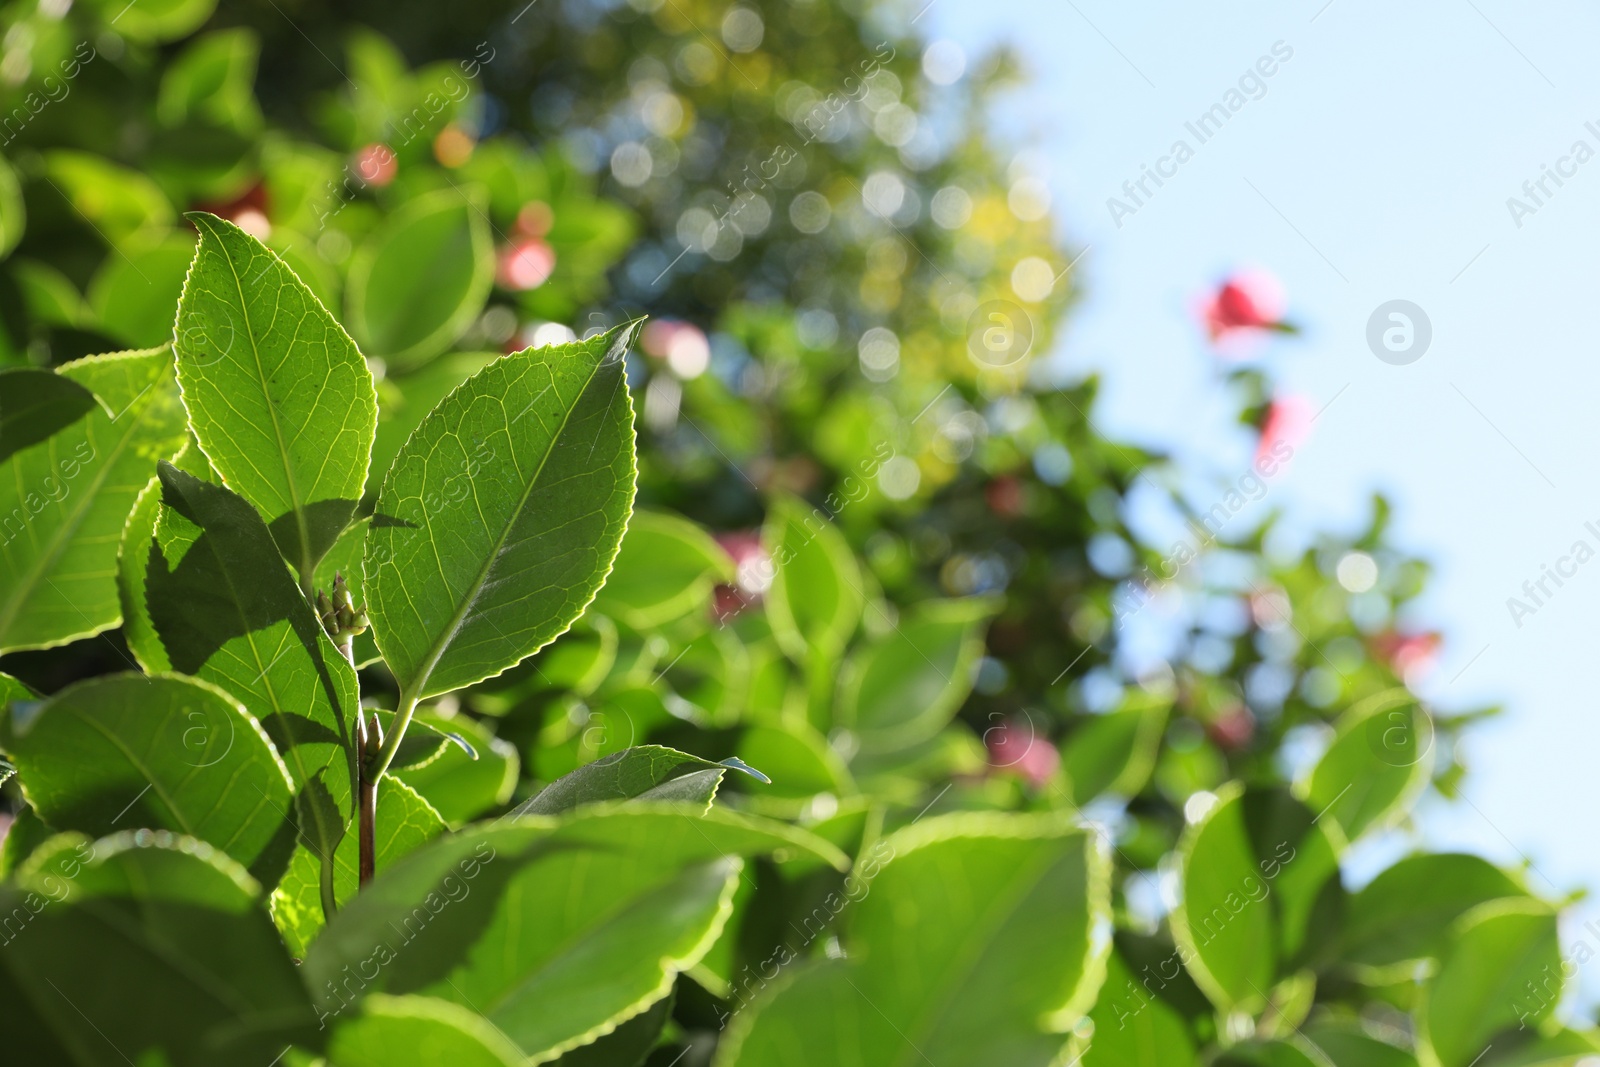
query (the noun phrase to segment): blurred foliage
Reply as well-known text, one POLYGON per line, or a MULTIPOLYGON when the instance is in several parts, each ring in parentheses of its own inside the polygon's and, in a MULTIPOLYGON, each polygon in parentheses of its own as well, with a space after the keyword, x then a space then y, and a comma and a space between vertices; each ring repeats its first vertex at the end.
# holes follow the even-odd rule
MULTIPOLYGON (((378 376, 379 418, 368 504, 399 446, 440 399, 497 354, 654 316, 627 370, 639 413, 641 507, 602 598, 572 631, 519 668, 438 701, 425 720, 471 742, 400 774, 452 826, 505 812, 555 778, 636 744, 665 744, 708 760, 741 759, 773 780, 724 782, 722 803, 801 824, 861 861, 888 834, 949 812, 1085 814, 1109 833, 1115 940, 1098 1002, 1056 1028, 1085 1063, 1442 1064, 1570 1063, 1593 1048, 1549 1019, 1562 974, 1551 909, 1520 878, 1464 857, 1413 856, 1362 888, 1344 886, 1337 861, 1354 840, 1400 828, 1425 790, 1454 796, 1462 777, 1458 732, 1492 710, 1432 717, 1414 696, 1440 643, 1413 615, 1428 567, 1391 544, 1382 499, 1365 530, 1280 552, 1275 516, 1240 534, 1228 521, 1264 493, 1294 444, 1272 431, 1273 385, 1255 370, 1221 376, 1262 445, 1248 471, 1204 485, 1164 456, 1103 436, 1092 423, 1097 381, 1064 381, 1043 360, 1079 290, 1041 178, 987 132, 989 106, 1018 73, 1014 59, 920 41, 913 6, 846 0, 460 2, 436 6, 369 3, 18 0, 0 13, 0 366, 50 368, 84 355, 164 343, 196 241, 181 212, 209 209, 266 241, 351 331, 378 376), (1160 541, 1132 518, 1139 498, 1153 498, 1180 535, 1160 541)), ((718 1062, 765 1062, 757 1005, 776 1003, 765 968, 814 914, 828 922, 794 952, 819 958, 874 941, 831 906, 841 882, 825 865, 762 857, 739 887, 727 932, 679 982, 650 1064, 707 1064, 730 1016, 741 1047, 718 1062)), ((125 665, 126 645, 110 619, 93 640, 7 656, 0 666, 42 693, 125 665)), ((11 791, 16 817, 3 860, 11 871, 46 835, 11 791)), ((362 673, 364 699, 392 708, 394 681, 377 662, 362 673)))

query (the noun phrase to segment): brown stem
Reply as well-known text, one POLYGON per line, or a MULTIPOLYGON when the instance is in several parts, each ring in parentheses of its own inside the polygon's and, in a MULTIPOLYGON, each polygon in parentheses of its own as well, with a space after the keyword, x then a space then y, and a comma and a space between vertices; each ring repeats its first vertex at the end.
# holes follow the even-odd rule
POLYGON ((379 777, 381 773, 377 766, 377 760, 382 748, 382 734, 377 714, 373 713, 370 722, 364 722, 360 746, 358 795, 358 843, 359 847, 358 884, 363 888, 374 878, 376 853, 375 835, 379 777))

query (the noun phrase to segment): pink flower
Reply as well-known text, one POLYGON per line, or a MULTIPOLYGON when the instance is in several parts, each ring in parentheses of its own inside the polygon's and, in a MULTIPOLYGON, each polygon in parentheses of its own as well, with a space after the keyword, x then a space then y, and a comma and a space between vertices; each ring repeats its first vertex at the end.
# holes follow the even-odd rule
POLYGON ((698 327, 685 321, 670 319, 655 319, 648 323, 642 332, 640 340, 641 347, 647 355, 663 360, 678 377, 688 379, 696 378, 708 368, 711 355, 710 343, 705 333, 698 327))
POLYGON ((1253 737, 1256 723, 1253 715, 1246 706, 1240 704, 1233 707, 1210 725, 1208 731, 1213 741, 1220 747, 1229 752, 1236 752, 1246 747, 1253 737))
POLYGON ((1370 640, 1374 653, 1388 662, 1394 672, 1409 686, 1419 681, 1434 666, 1443 636, 1434 630, 1413 634, 1403 634, 1390 630, 1376 635, 1370 640))
POLYGON ((1262 271, 1246 270, 1237 273, 1224 281, 1215 292, 1201 302, 1197 310, 1212 343, 1225 355, 1236 358, 1248 356, 1259 343, 1263 332, 1294 333, 1298 328, 1282 319, 1287 306, 1282 284, 1272 275, 1262 271))
POLYGON ((1276 398, 1270 403, 1262 423, 1255 461, 1258 471, 1269 463, 1280 468, 1308 436, 1315 411, 1310 400, 1302 396, 1290 394, 1276 398))
POLYGON ((998 771, 1008 771, 1018 774, 1035 787, 1041 787, 1053 778, 1060 766, 1060 753, 1049 740, 1037 733, 1031 721, 1012 719, 986 731, 984 737, 991 767, 998 771))
POLYGON ((520 291, 535 289, 546 282, 553 272, 556 264, 556 253, 542 240, 530 238, 516 241, 501 250, 497 266, 497 280, 502 287, 509 290, 520 291))
POLYGON ((772 562, 762 543, 759 531, 739 531, 716 535, 716 540, 735 564, 735 582, 731 584, 719 584, 714 591, 713 614, 719 623, 724 623, 748 607, 760 603, 774 576, 772 562))
POLYGON ((386 186, 396 177, 398 162, 394 152, 388 145, 381 143, 372 143, 357 151, 354 161, 354 165, 357 176, 368 185, 376 187, 386 186))

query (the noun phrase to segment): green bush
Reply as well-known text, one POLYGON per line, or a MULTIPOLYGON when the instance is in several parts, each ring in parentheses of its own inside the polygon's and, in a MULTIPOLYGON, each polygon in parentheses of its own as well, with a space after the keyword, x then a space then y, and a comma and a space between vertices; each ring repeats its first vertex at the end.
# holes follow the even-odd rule
POLYGON ((1572 1065, 1600 1047, 1554 1014, 1575 963, 1560 954, 1557 901, 1476 856, 1415 853, 1356 885, 1347 856, 1407 827, 1417 800, 1459 787, 1458 733, 1488 711, 1434 716, 1412 692, 1438 640, 1410 616, 1427 568, 1388 544, 1381 499, 1366 530, 1284 554, 1271 519, 1237 538, 1219 532, 1293 452, 1271 382, 1258 370, 1225 377, 1261 450, 1253 468, 1200 501, 1168 458, 1105 438, 1092 423, 1096 382, 1059 382, 1038 358, 1076 294, 1075 254, 1055 240, 1040 187, 985 131, 985 106, 1016 72, 1006 55, 925 64, 907 12, 842 0, 731 5, 693 0, 393 6, 25 1, 5 7, 0 64, 0 766, 10 827, 0 848, 0 1031, 8 1062, 31 1064, 384 1064, 799 1065, 1572 1065), (1154 503, 1187 523, 1175 545, 1144 537, 1129 515, 1154 503))

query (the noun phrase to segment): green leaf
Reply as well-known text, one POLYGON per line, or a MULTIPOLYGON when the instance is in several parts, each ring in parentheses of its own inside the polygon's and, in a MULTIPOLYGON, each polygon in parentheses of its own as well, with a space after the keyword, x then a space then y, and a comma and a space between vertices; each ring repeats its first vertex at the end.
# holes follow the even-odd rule
POLYGON ((166 126, 177 126, 191 120, 231 128, 249 134, 259 127, 262 119, 253 91, 259 48, 255 34, 250 29, 235 28, 211 32, 188 44, 180 55, 165 68, 156 105, 156 116, 166 126))
MULTIPOLYGON (((515 815, 559 815, 584 805, 633 798, 695 802, 709 806, 730 763, 716 763, 665 747, 644 744, 601 757, 556 780, 516 809, 515 815)), ((747 765, 736 768, 750 772, 747 765)))
POLYGON ((1306 1040, 1293 1038, 1288 1040, 1263 1042, 1251 1042, 1231 1047, 1215 1061, 1217 1067, 1326 1067, 1325 1057, 1306 1040))
POLYGON ((45 154, 43 176, 56 192, 104 238, 119 250, 129 243, 145 240, 168 230, 175 220, 172 206, 158 185, 145 174, 91 153, 58 149, 45 154))
POLYGON ((197 211, 187 216, 200 232, 200 243, 180 300, 176 329, 178 376, 194 434, 224 483, 255 506, 268 521, 275 541, 300 576, 302 587, 310 586, 317 564, 344 528, 363 492, 376 420, 376 395, 368 366, 349 337, 306 286, 280 258, 233 224, 197 211))
POLYGON ((271 882, 282 872, 296 833, 286 816, 292 794, 290 776, 256 720, 226 693, 209 684, 181 676, 120 674, 83 681, 38 704, 16 703, 0 719, 0 748, 17 763, 26 801, 52 827, 100 836, 141 827, 181 832, 208 843, 271 882))
POLYGON ((447 1064, 451 1067, 518 1067, 525 1059, 517 1047, 480 1015, 447 1001, 421 996, 392 997, 379 994, 366 999, 358 1016, 337 1026, 326 1055, 330 1067, 430 1067, 447 1064))
POLYGON ((142 595, 148 630, 141 624, 127 635, 142 664, 195 676, 232 693, 261 724, 282 755, 296 790, 294 820, 303 839, 315 854, 331 857, 351 818, 355 767, 350 733, 360 699, 355 672, 334 647, 278 554, 262 517, 239 495, 163 463, 158 471, 162 504, 145 552, 124 551, 122 586, 130 595, 142 595))
POLYGON ((756 724, 745 728, 739 739, 738 758, 747 764, 762 769, 764 776, 770 776, 772 782, 748 799, 767 815, 798 816, 813 796, 824 793, 837 797, 856 793, 855 785, 843 761, 822 735, 807 723, 796 720, 768 725, 756 724))
POLYGON ((349 1011, 352 998, 376 992, 427 994, 474 1007, 517 1043, 524 1054, 541 1060, 598 1038, 666 996, 677 973, 695 963, 715 939, 725 920, 741 856, 786 850, 813 852, 843 866, 844 858, 823 841, 793 827, 681 804, 590 807, 562 818, 528 817, 464 831, 424 847, 379 876, 333 920, 312 946, 302 970, 325 1012, 349 1011), (349 966, 377 974, 353 989, 341 979, 349 966))
POLYGON ((424 420, 402 450, 384 483, 367 541, 365 570, 369 612, 379 648, 406 695, 416 701, 474 683, 506 670, 562 633, 593 599, 614 559, 631 507, 636 476, 631 403, 624 379, 624 355, 638 325, 633 323, 582 342, 523 351, 498 360, 458 388, 424 420))
POLYGON ((1197 1062, 1193 1040, 1183 1017, 1156 993, 1161 979, 1139 981, 1119 952, 1113 951, 1108 960, 1106 977, 1090 1017, 1094 1027, 1091 1041, 1082 1058, 1083 1067, 1192 1067, 1197 1062))
POLYGON ((1098 796, 1108 793, 1122 797, 1135 797, 1144 786, 1153 770, 1170 709, 1170 700, 1141 693, 1132 697, 1119 710, 1087 718, 1069 736, 1062 750, 1062 765, 1070 783, 1072 804, 1080 807, 1098 796))
POLYGON ((19 242, 26 228, 26 213, 21 187, 14 169, 4 157, 0 157, 0 258, 9 255, 19 242))
POLYGON ((1335 740, 1311 773, 1302 790, 1306 804, 1336 821, 1351 841, 1371 828, 1382 828, 1405 812, 1431 779, 1434 760, 1434 740, 1432 722, 1416 697, 1403 688, 1381 693, 1358 704, 1340 719, 1335 740))
POLYGON ((201 26, 212 14, 218 0, 143 0, 132 8, 119 0, 95 0, 95 6, 106 16, 110 28, 121 35, 136 41, 157 42, 175 40, 185 37, 201 26))
POLYGON ((194 257, 195 241, 188 233, 169 233, 124 249, 123 254, 108 256, 90 283, 87 299, 101 330, 123 342, 137 346, 170 344, 174 334, 173 309, 177 306, 189 267, 194 257))
POLYGON ((1186 966, 1200 988, 1221 1010, 1261 1010, 1282 966, 1290 964, 1304 945, 1313 909, 1330 876, 1336 874, 1339 841, 1332 840, 1310 812, 1280 792, 1246 792, 1234 782, 1219 791, 1213 809, 1187 830, 1178 848, 1183 884, 1183 902, 1172 913, 1173 938, 1184 951, 1186 966))
POLYGON ((483 727, 467 717, 417 716, 409 729, 414 731, 420 722, 444 733, 459 734, 474 751, 470 754, 459 744, 446 742, 432 759, 406 768, 395 767, 392 773, 417 791, 439 814, 446 824, 455 827, 507 802, 517 782, 520 758, 514 746, 492 735, 483 727))
POLYGON ((1348 901, 1341 938, 1341 960, 1365 967, 1382 968, 1424 958, 1437 958, 1447 950, 1451 927, 1457 918, 1478 905, 1494 899, 1527 897, 1526 889, 1516 878, 1474 854, 1422 854, 1403 859, 1382 872, 1348 901))
POLYGON ((183 413, 173 381, 169 351, 160 349, 87 358, 61 367, 57 375, 30 369, 0 371, 0 454, 0 553, 0 651, 53 647, 115 626, 121 617, 115 581, 117 542, 125 520, 159 459, 174 454, 182 445, 183 413))
POLYGON ((717 1052, 717 1067, 850 1063, 910 1067, 934 1060, 942 1067, 971 1067, 1001 1063, 1017 1067, 1044 1067, 1060 1062, 1071 1030, 1093 1002, 1103 974, 1104 928, 1109 916, 1110 858, 1102 845, 1063 814, 1009 815, 986 813, 927 819, 882 841, 854 876, 871 882, 848 894, 854 902, 842 915, 845 959, 819 961, 735 1016, 717 1052))
POLYGON ((316 1042, 315 1015, 299 977, 258 904, 259 886, 235 863, 200 841, 164 833, 121 834, 96 841, 69 833, 45 843, 12 886, 0 887, 0 913, 31 916, 0 953, 0 962, 59 1040, 80 1064, 170 1063, 175 1067, 202 1067, 219 1063, 269 1063, 292 1041, 316 1042))
MULTIPOLYGON (((342 836, 334 850, 324 853, 303 843, 296 851, 271 900, 272 915, 290 951, 298 958, 304 957, 317 932, 323 927, 326 918, 321 882, 324 854, 330 857, 332 897, 340 907, 357 897, 359 890, 359 836, 353 832, 342 836)), ((444 832, 446 828, 438 813, 408 785, 386 774, 379 784, 375 824, 375 869, 380 873, 444 832)))
MULTIPOLYGON (((316 567, 315 585, 320 590, 326 591, 332 588, 336 575, 344 578, 354 605, 362 608, 366 603, 365 584, 362 569, 362 563, 370 521, 368 516, 351 522, 316 567)), ((354 665, 359 669, 379 661, 381 658, 370 627, 352 639, 351 646, 354 665)))
POLYGON ((707 604, 715 583, 733 581, 733 562, 711 536, 694 523, 669 513, 635 510, 610 575, 595 602, 595 609, 643 633, 707 604))
MULTIPOLYGON (((162 486, 159 477, 154 474, 139 494, 123 528, 118 549, 117 585, 122 614, 123 637, 141 667, 148 673, 171 671, 171 665, 150 616, 145 589, 158 521, 162 510, 162 486)), ((191 437, 171 461, 177 468, 202 480, 216 481, 215 474, 191 437)))
POLYGON ((1304 1036, 1323 1053, 1334 1067, 1417 1067, 1416 1058, 1408 1051, 1372 1036, 1354 1019, 1333 1018, 1309 1023, 1303 1029, 1304 1036))
POLYGON ((859 622, 864 603, 863 580, 856 560, 842 534, 815 509, 795 498, 781 498, 773 503, 763 534, 773 569, 772 581, 767 593, 767 613, 776 640, 786 655, 803 664, 814 654, 827 663, 837 659, 859 622))
POLYGON ((448 189, 421 196, 394 212, 357 252, 350 266, 346 311, 353 331, 370 352, 401 367, 414 366, 443 351, 480 313, 492 287, 494 272, 493 242, 483 207, 457 189, 448 189))
POLYGON ((1582 1067, 1593 1062, 1593 1057, 1600 1052, 1600 1031, 1577 1032, 1569 1030, 1561 1030, 1548 1035, 1520 1032, 1497 1040, 1493 1049, 1480 1061, 1483 1067, 1582 1067))
POLYGON ((1525 898, 1490 901, 1463 915, 1454 926, 1436 973, 1427 983, 1415 1013, 1419 1059, 1423 1067, 1467 1067, 1483 1054, 1501 1031, 1535 1027, 1554 1012, 1561 991, 1563 968, 1554 910, 1542 902, 1525 898))
POLYGON ((889 633, 852 656, 839 684, 838 717, 841 724, 856 730, 863 751, 885 751, 907 747, 932 737, 945 727, 972 690, 974 668, 983 651, 982 624, 995 612, 994 600, 975 599, 926 601, 902 617, 889 633))
POLYGON ((676 997, 674 992, 659 1000, 647 1010, 618 1025, 616 1029, 593 1042, 570 1050, 551 1062, 556 1067, 641 1067, 658 1043, 663 1030, 670 1020, 676 997))
POLYGON ((378 383, 379 413, 371 466, 375 481, 381 481, 411 434, 427 415, 452 391, 499 357, 501 353, 449 353, 402 377, 387 376, 378 383))

